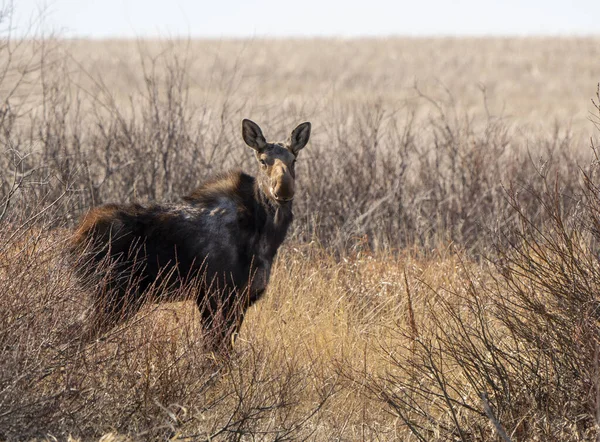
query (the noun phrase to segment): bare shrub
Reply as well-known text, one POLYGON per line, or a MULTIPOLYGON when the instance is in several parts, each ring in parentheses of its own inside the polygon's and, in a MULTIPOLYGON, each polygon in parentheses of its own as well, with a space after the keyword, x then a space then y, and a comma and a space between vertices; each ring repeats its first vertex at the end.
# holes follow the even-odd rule
MULTIPOLYGON (((423 248, 433 248, 448 242, 458 243, 468 249, 480 252, 490 244, 490 232, 508 222, 505 215, 509 209, 503 186, 509 183, 540 189, 540 181, 535 179, 538 163, 542 162, 546 173, 560 172, 565 175, 565 193, 575 190, 577 165, 583 158, 573 156, 569 133, 558 128, 555 132, 537 139, 534 155, 528 145, 519 145, 504 119, 490 114, 476 122, 459 110, 450 98, 445 102, 422 95, 421 99, 434 105, 434 111, 425 123, 416 121, 411 111, 384 108, 376 103, 343 110, 348 116, 344 122, 334 120, 314 149, 308 165, 306 196, 298 209, 306 230, 299 238, 314 239, 341 252, 366 245, 373 250, 399 249, 413 245, 423 248), (367 243, 361 245, 362 238, 367 238, 367 243)), ((564 199, 559 204, 570 205, 570 200, 564 199)), ((543 221, 534 214, 536 222, 543 221)))
POLYGON ((597 166, 595 161, 588 170, 581 171, 584 180, 575 193, 563 176, 548 177, 542 169, 537 172, 538 186, 515 186, 507 190, 506 199, 512 214, 497 236, 496 248, 485 271, 464 261, 460 264, 465 275, 460 284, 426 288, 432 298, 428 305, 427 324, 397 323, 395 346, 383 345, 382 349, 391 367, 385 374, 374 376, 370 384, 371 393, 388 405, 418 440, 496 440, 494 434, 506 440, 594 440, 598 433, 598 344, 600 337, 598 322, 598 296, 600 279, 597 244, 598 205, 597 166))
MULTIPOLYGON (((304 197, 297 200, 294 238, 301 241, 314 240, 341 253, 366 246, 374 250, 400 249, 413 245, 430 249, 451 241, 477 253, 491 245, 489 231, 501 227, 509 207, 502 187, 508 183, 540 189, 536 170, 564 175, 564 193, 576 191, 578 166, 585 158, 574 146, 568 129, 557 126, 554 132, 529 139, 517 136, 508 119, 488 112, 476 118, 461 110, 449 92, 441 98, 432 98, 416 88, 417 105, 392 107, 376 100, 322 113, 327 120, 315 128, 315 142, 299 172, 299 186, 304 197), (415 112, 423 113, 422 108, 429 108, 429 119, 416 118, 415 112)), ((40 65, 44 73, 39 79, 40 105, 20 118, 21 125, 5 127, 6 145, 21 157, 25 171, 34 168, 56 177, 64 186, 49 193, 56 196, 65 190, 74 195, 63 208, 64 216, 73 224, 89 207, 108 202, 172 201, 189 192, 218 170, 249 167, 251 159, 240 143, 237 132, 241 116, 256 113, 266 119, 273 113, 269 107, 256 109, 242 97, 232 97, 239 79, 235 72, 224 76, 223 97, 219 102, 200 102, 189 99, 193 82, 188 72, 196 61, 188 50, 176 51, 176 42, 167 43, 158 55, 138 45, 140 83, 131 89, 126 100, 116 96, 97 74, 84 71, 74 74, 70 58, 40 65), (78 88, 77 76, 86 78, 87 88, 78 88)), ((295 121, 305 115, 292 107, 274 120, 295 121)), ((31 192, 50 192, 46 186, 36 186, 31 192)), ((570 205, 570 199, 563 199, 561 205, 570 205)), ((485 90, 481 102, 488 103, 485 90)))

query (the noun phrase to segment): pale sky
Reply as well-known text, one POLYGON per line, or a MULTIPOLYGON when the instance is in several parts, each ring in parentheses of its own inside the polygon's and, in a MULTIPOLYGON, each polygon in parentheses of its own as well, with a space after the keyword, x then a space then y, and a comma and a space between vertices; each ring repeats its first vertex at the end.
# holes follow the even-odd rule
MULTIPOLYGON (((402 1, 380 0, 300 0, 296 1, 280 0, 161 0, 46 0, 13 0, 17 17, 17 26, 21 27, 42 5, 46 5, 45 29, 57 30, 65 37, 113 38, 120 37, 208 37, 217 38, 240 37, 285 37, 336 36, 345 37, 401 35, 405 36, 452 35, 600 35, 600 0, 511 0, 499 1, 477 0, 422 0, 402 1)), ((6 4, 12 0, 0 0, 6 4)))

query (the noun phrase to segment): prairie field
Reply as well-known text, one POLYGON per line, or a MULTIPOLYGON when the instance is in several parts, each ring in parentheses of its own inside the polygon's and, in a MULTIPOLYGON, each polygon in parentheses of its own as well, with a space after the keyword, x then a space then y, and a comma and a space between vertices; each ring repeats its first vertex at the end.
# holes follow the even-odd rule
POLYGON ((596 146, 600 139, 600 38, 444 38, 98 41, 48 38, 12 39, 6 36, 0 50, 0 440, 222 440, 591 441, 600 438, 600 184, 596 146), (90 303, 90 288, 75 276, 66 250, 75 225, 89 208, 111 202, 177 201, 215 173, 237 167, 254 174, 256 162, 240 136, 243 117, 259 122, 268 139, 284 139, 299 122, 312 122, 311 141, 298 157, 294 225, 279 253, 265 297, 251 308, 229 356, 208 352, 194 301, 146 305, 137 316, 92 342, 80 341, 90 303))

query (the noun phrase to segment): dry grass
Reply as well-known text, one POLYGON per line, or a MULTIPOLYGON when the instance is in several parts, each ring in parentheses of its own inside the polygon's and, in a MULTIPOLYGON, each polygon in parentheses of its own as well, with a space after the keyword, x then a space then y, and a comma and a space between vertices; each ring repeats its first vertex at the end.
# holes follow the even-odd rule
POLYGON ((207 437, 215 432, 229 438, 245 433, 270 440, 275 438, 352 439, 381 437, 393 439, 405 433, 393 415, 388 414, 380 397, 372 397, 372 381, 395 367, 387 357, 387 348, 410 348, 409 330, 405 325, 409 310, 404 275, 412 282, 412 309, 419 334, 428 334, 429 290, 458 283, 464 278, 460 263, 452 256, 423 261, 407 257, 361 255, 341 262, 316 246, 286 247, 279 259, 267 297, 250 312, 231 359, 216 363, 204 351, 198 317, 192 302, 148 307, 132 322, 109 334, 105 339, 82 348, 73 340, 73 328, 86 305, 70 271, 63 266, 58 239, 42 238, 34 254, 12 250, 2 257, 3 267, 3 382, 13 382, 5 396, 0 426, 7 438, 73 434, 86 438, 111 430, 141 437, 207 437))
MULTIPOLYGON (((193 302, 146 307, 135 319, 96 342, 82 347, 74 340, 78 317, 87 304, 69 269, 64 268, 56 239, 41 236, 35 253, 13 250, 3 257, 3 306, 2 349, 3 412, 0 424, 6 439, 73 435, 87 440, 111 432, 139 439, 156 438, 203 440, 213 436, 220 439, 409 440, 494 439, 493 425, 483 412, 483 393, 514 440, 545 439, 590 440, 596 428, 593 420, 595 379, 580 371, 595 373, 588 352, 597 347, 597 324, 589 323, 593 309, 575 311, 564 301, 581 302, 571 296, 553 298, 551 290, 572 285, 564 282, 547 283, 547 275, 529 276, 517 283, 523 292, 511 288, 520 268, 507 273, 507 279, 450 248, 427 259, 413 257, 408 253, 394 256, 362 254, 340 260, 315 245, 285 247, 277 263, 267 297, 250 310, 232 356, 222 361, 205 352, 198 317, 193 302), (530 305, 546 299, 544 311, 530 305), (566 324, 550 334, 548 325, 566 324)), ((586 282, 594 294, 600 278, 588 275, 586 282)), ((561 259, 538 261, 559 266, 561 259)))
MULTIPOLYGON (((332 112, 344 112, 349 119, 348 108, 380 103, 386 108, 410 106, 421 108, 414 86, 415 82, 428 95, 440 97, 447 87, 461 110, 477 115, 484 112, 480 86, 486 87, 490 112, 513 117, 521 128, 528 126, 535 130, 551 130, 555 120, 572 124, 576 129, 589 133, 588 116, 590 96, 600 74, 600 67, 592 61, 600 57, 599 40, 576 38, 465 38, 437 39, 390 38, 355 40, 267 40, 165 42, 73 41, 63 44, 85 70, 103 79, 117 99, 124 101, 144 82, 139 66, 140 53, 155 56, 163 51, 189 60, 190 100, 198 104, 206 104, 216 112, 222 102, 232 98, 245 104, 246 111, 276 128, 281 126, 278 116, 291 113, 314 116, 316 134, 327 132, 332 112)), ((77 83, 88 89, 93 87, 88 77, 74 68, 77 83)), ((423 116, 429 109, 421 109, 423 116)))
POLYGON ((0 396, 0 439, 224 440, 595 440, 600 418, 598 293, 600 289, 598 250, 600 201, 598 194, 596 143, 600 109, 589 102, 600 76, 598 39, 427 39, 137 42, 43 40, 0 44, 0 89, 5 100, 0 110, 0 396), (232 166, 251 170, 251 155, 242 146, 239 123, 243 116, 262 122, 269 138, 288 135, 270 132, 306 120, 312 121, 314 137, 298 162, 299 193, 293 234, 279 255, 266 297, 250 309, 232 355, 226 358, 208 353, 193 302, 146 306, 133 320, 86 345, 79 340, 89 306, 88 293, 75 277, 63 252, 73 224, 88 207, 110 201, 174 200, 213 173, 232 166))

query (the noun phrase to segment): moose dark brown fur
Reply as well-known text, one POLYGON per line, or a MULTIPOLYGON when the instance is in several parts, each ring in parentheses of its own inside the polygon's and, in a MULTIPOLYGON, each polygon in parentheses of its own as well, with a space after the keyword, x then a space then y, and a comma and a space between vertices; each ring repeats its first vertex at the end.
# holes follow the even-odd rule
POLYGON ((292 131, 289 141, 284 143, 267 143, 257 123, 243 119, 242 133, 245 143, 253 149, 259 165, 259 171, 256 177, 237 171, 224 174, 208 182, 184 198, 181 204, 109 204, 89 210, 73 237, 73 249, 77 257, 76 269, 87 280, 93 280, 93 316, 90 325, 95 337, 135 314, 148 298, 147 293, 161 291, 159 299, 155 293, 152 302, 176 300, 168 293, 185 284, 192 284, 205 329, 216 334, 219 345, 228 345, 241 325, 246 309, 261 297, 267 286, 273 261, 293 219, 292 202, 295 192, 295 164, 298 153, 309 142, 311 123, 302 123, 292 131))

